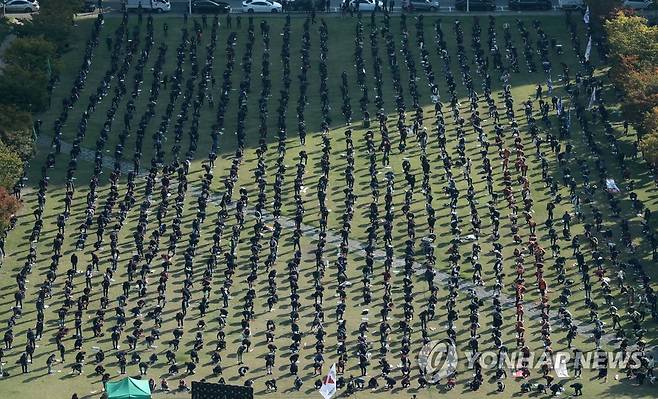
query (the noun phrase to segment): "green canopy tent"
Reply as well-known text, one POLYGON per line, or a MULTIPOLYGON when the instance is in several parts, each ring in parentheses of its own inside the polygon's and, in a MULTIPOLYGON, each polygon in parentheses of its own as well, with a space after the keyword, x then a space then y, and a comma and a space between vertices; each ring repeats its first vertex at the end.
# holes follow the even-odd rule
POLYGON ((114 382, 106 382, 106 392, 109 399, 151 399, 151 392, 148 381, 135 379, 128 377, 120 381, 114 382))

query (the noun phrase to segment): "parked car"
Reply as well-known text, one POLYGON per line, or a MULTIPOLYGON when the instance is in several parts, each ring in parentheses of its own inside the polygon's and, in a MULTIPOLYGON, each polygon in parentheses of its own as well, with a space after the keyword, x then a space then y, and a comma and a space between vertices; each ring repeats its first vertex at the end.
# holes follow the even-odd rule
POLYGON ((650 7, 654 5, 654 1, 652 0, 626 0, 623 2, 623 6, 628 8, 639 9, 645 9, 650 7))
POLYGON ((158 13, 167 12, 171 10, 171 5, 169 0, 127 0, 126 5, 126 10, 138 10, 141 4, 142 10, 147 11, 157 12, 158 13))
MULTIPOLYGON (((497 8, 494 0, 471 0, 469 5, 470 11, 493 11, 497 8)), ((467 11, 467 0, 457 0, 455 3, 455 8, 460 11, 467 11)))
POLYGON ((325 8, 326 3, 325 1, 315 0, 292 0, 287 3, 288 10, 294 11, 311 11, 314 9, 317 11, 324 11, 324 6, 325 8))
POLYGON ((352 0, 349 2, 349 6, 356 11, 371 12, 376 10, 382 10, 383 6, 382 2, 378 0, 352 0))
POLYGON ((191 6, 193 12, 200 13, 217 14, 221 14, 230 13, 231 9, 230 5, 227 3, 222 1, 204 0, 193 0, 191 6))
POLYGON ((570 10, 581 10, 586 8, 586 6, 584 0, 559 0, 558 5, 561 9, 570 10))
POLYGON ((553 6, 551 0, 509 0, 509 10, 515 10, 519 11, 524 10, 551 10, 553 6))
POLYGON ((427 11, 434 12, 439 10, 439 2, 436 0, 433 1, 429 0, 408 0, 402 3, 402 9, 409 12, 416 11, 427 11))
POLYGON ((268 0, 244 0, 242 3, 242 11, 248 13, 261 13, 265 12, 274 13, 278 13, 282 11, 282 6, 280 3, 268 0))
POLYGON ((9 0, 5 5, 5 12, 28 13, 37 12, 40 8, 39 4, 36 0, 32 1, 26 0, 9 0))

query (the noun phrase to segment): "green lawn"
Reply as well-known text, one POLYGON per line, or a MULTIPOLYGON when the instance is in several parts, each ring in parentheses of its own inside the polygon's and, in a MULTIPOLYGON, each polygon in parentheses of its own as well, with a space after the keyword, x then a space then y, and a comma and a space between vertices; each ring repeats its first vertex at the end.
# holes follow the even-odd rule
MULTIPOLYGON (((24 313, 14 330, 16 337, 13 350, 5 351, 5 369, 11 374, 0 380, 0 397, 32 398, 48 394, 51 398, 68 398, 75 391, 82 397, 99 397, 102 387, 94 372, 93 349, 99 347, 107 351, 105 366, 115 380, 121 378, 111 347, 110 335, 92 340, 91 319, 99 305, 102 272, 94 276, 95 287, 85 320, 85 345, 88 357, 83 376, 75 376, 71 372, 73 340, 66 340, 67 362, 57 363, 55 375, 46 375, 45 359, 56 350, 54 335, 57 329, 57 312, 63 301, 68 258, 74 249, 78 226, 82 222, 88 183, 93 172, 93 162, 81 161, 76 172, 77 185, 72 216, 67 223, 66 237, 52 299, 46 312, 46 332, 39 343, 29 375, 21 374, 20 366, 15 364, 26 341, 25 330, 35 325, 36 312, 34 306, 38 286, 45 277, 56 232, 55 217, 63 210, 64 172, 70 155, 65 151, 58 158, 54 172, 51 170, 43 231, 37 246, 38 262, 29 278, 24 313)), ((250 368, 249 377, 255 380, 255 394, 264 395, 264 380, 276 378, 279 392, 266 394, 271 397, 319 397, 313 386, 313 335, 309 332, 313 317, 311 272, 315 269, 313 252, 318 233, 302 237, 303 263, 300 272, 302 323, 306 333, 300 355, 300 377, 305 381, 301 392, 291 391, 293 377, 287 372, 290 340, 286 264, 292 256, 292 229, 284 229, 276 265, 280 300, 274 312, 268 314, 266 301, 267 279, 264 269, 258 274, 256 312, 253 328, 255 349, 244 356, 250 368), (266 352, 264 329, 268 318, 278 322, 276 342, 278 348, 274 377, 266 376, 263 358, 266 352)), ((341 113, 340 74, 344 71, 349 75, 351 104, 354 111, 353 136, 356 149, 356 194, 358 196, 349 242, 366 242, 370 196, 365 130, 361 127, 354 57, 356 18, 329 18, 328 64, 331 117, 331 171, 329 180, 329 230, 338 233, 344 208, 345 127, 341 113)), ((155 351, 161 359, 147 374, 157 381, 167 374, 164 355, 172 332, 183 278, 182 252, 195 214, 196 196, 192 191, 200 186, 202 161, 211 145, 210 130, 216 111, 206 105, 201 109, 199 148, 191 167, 190 187, 186 196, 184 234, 172 267, 161 339, 153 351, 140 342, 138 347, 143 359, 155 351)), ((34 221, 31 210, 37 205, 34 190, 26 190, 23 198, 26 203, 16 229, 8 235, 7 256, 0 270, 0 322, 9 319, 16 284, 14 277, 24 262, 29 249, 28 237, 34 221)), ((302 148, 297 137, 297 121, 295 112, 299 91, 298 77, 303 19, 293 19, 291 29, 291 92, 287 111, 288 141, 285 162, 288 167, 285 175, 283 218, 294 215, 293 183, 298 155, 302 148)), ((246 130, 248 133, 247 149, 236 186, 248 188, 250 205, 256 202, 257 188, 254 175, 257 160, 255 152, 258 143, 258 102, 263 45, 257 17, 246 130)), ((248 271, 249 241, 255 220, 248 219, 239 247, 240 258, 229 311, 232 317, 226 329, 228 349, 222 352, 224 377, 228 383, 242 384, 245 381, 237 376, 235 349, 240 340, 241 303, 248 271)), ((268 204, 272 202, 276 155, 276 111, 282 86, 282 58, 280 56, 284 18, 267 17, 271 29, 270 69, 272 84, 268 116, 271 145, 266 153, 268 204)), ((236 66, 232 76, 232 91, 218 160, 215 165, 214 191, 222 190, 236 147, 235 139, 238 91, 236 90, 243 75, 240 63, 247 38, 246 17, 237 33, 236 66)), ((376 315, 381 305, 381 279, 384 264, 378 262, 373 285, 374 302, 365 307, 361 302, 361 267, 365 263, 362 253, 349 253, 348 272, 352 285, 348 292, 347 329, 353 332, 349 337, 350 354, 356 348, 358 326, 363 308, 376 315)), ((457 387, 448 393, 435 389, 417 390, 414 378, 411 389, 363 391, 355 396, 363 398, 393 396, 426 398, 466 396, 476 398, 494 395, 503 398, 519 396, 519 381, 508 379, 505 393, 496 394, 492 373, 487 373, 487 383, 475 394, 464 385, 471 377, 471 371, 462 370, 457 387)), ((430 132, 428 155, 432 164, 433 203, 437 213, 437 269, 448 273, 446 252, 451 238, 448 199, 442 191, 447 185, 440 162, 438 145, 430 132)), ((42 115, 44 135, 51 134, 54 119, 60 111, 61 97, 69 91, 90 31, 91 21, 79 21, 71 48, 62 61, 62 83, 56 88, 52 109, 42 115)), ((109 52, 104 39, 116 29, 119 19, 107 17, 91 70, 80 100, 72 110, 64 130, 64 141, 74 140, 80 116, 109 63, 109 52)), ((487 286, 494 284, 486 184, 477 173, 481 170, 478 141, 469 127, 466 153, 474 160, 473 174, 479 200, 478 210, 483 222, 482 263, 487 286)), ((403 155, 394 149, 390 169, 397 174, 394 201, 397 213, 394 234, 396 257, 402 258, 407 231, 401 209, 404 199, 402 160, 410 159, 413 171, 421 181, 420 149, 411 136, 409 147, 403 155)), ((515 17, 497 17, 498 39, 503 47, 503 24, 510 23, 512 39, 519 50, 521 73, 511 75, 518 120, 525 123, 520 103, 533 96, 536 83, 544 83, 543 72, 528 73, 523 61, 521 36, 516 28, 515 17)), ((320 210, 315 190, 320 175, 321 139, 319 134, 310 134, 304 148, 310 154, 304 180, 305 224, 317 227, 320 210)), ((205 343, 196 375, 168 377, 172 388, 180 378, 190 381, 204 378, 215 383, 219 377, 211 375, 210 354, 214 348, 217 327, 213 320, 222 305, 218 287, 222 278, 222 271, 215 277, 210 312, 204 320, 209 324, 204 333, 205 343)), ((585 397, 617 398, 658 397, 658 390, 650 386, 638 387, 620 375, 620 382, 612 378, 606 383, 590 380, 593 375, 584 372, 585 397)), ((548 238, 543 223, 550 194, 541 180, 541 169, 528 134, 522 136, 529 162, 538 238, 548 249, 548 238)), ((312 26, 308 97, 306 124, 310 133, 320 131, 320 110, 319 47, 317 24, 312 26)), ((335 361, 335 278, 330 271, 337 258, 336 245, 329 244, 325 253, 330 267, 325 277, 326 363, 335 361)), ((125 267, 134 250, 133 235, 144 191, 144 179, 138 179, 137 204, 131 209, 127 225, 120 231, 121 261, 109 298, 115 298, 121 292, 121 282, 126 278, 125 267)), ((162 43, 169 45, 164 70, 167 75, 174 71, 183 18, 159 17, 155 19, 155 48, 162 43), (170 26, 167 37, 162 32, 165 21, 170 26)), ((565 54, 560 56, 551 51, 552 62, 559 69, 559 61, 571 65, 572 76, 578 69, 564 17, 540 17, 545 32, 564 46, 565 54)), ((658 209, 653 180, 642 160, 631 160, 637 194, 649 209, 658 209)), ((194 285, 193 301, 185 323, 186 333, 177 352, 178 363, 188 360, 200 316, 196 306, 202 296, 200 285, 194 285)), ((431 126, 430 91, 420 63, 413 18, 408 19, 409 41, 417 62, 418 90, 426 110, 426 126, 431 126)), ((508 210, 501 209, 501 241, 505 249, 506 296, 513 297, 513 249, 515 248, 506 219, 508 210)), ((217 204, 210 203, 195 261, 197 282, 211 245, 217 204)), ((153 153, 152 136, 165 112, 169 89, 163 89, 145 137, 142 165, 147 168, 153 153)), ((435 51, 433 25, 435 17, 424 19, 424 32, 437 82, 445 100, 448 97, 439 55, 435 51)), ((627 198, 622 199, 623 217, 630 220, 639 255, 648 266, 651 264, 651 251, 641 235, 640 218, 635 215, 627 198)), ((382 35, 377 35, 380 57, 382 59, 384 111, 393 112, 395 105, 391 71, 386 60, 386 47, 382 35)), ((103 100, 91 117, 82 147, 94 149, 113 93, 103 100)), ((364 18, 364 53, 370 98, 369 113, 375 116, 373 59, 371 54, 369 18, 364 18)), ((228 32, 222 19, 213 68, 217 84, 211 91, 217 103, 224 68, 224 51, 228 32)), ((453 17, 441 17, 460 96, 467 95, 458 71, 453 17)), ((570 310, 576 319, 586 324, 589 319, 583 304, 584 297, 577 270, 569 268, 569 277, 576 282, 570 310)), ((400 18, 391 19, 407 110, 410 104, 408 73, 401 51, 400 18)), ((134 127, 146 108, 153 75, 150 72, 156 57, 156 50, 150 55, 140 95, 136 99, 136 117, 133 120, 134 127)), ((437 317, 429 324, 433 340, 445 338, 447 288, 441 286, 437 317)), ((469 337, 466 293, 460 293, 459 348, 465 350, 469 337)), ((117 143, 128 94, 124 97, 106 145, 105 157, 111 157, 117 143)), ((491 301, 481 308, 481 348, 487 349, 494 346, 490 337, 491 301)), ((428 234, 422 194, 416 191, 412 211, 416 214, 418 239, 428 234)), ((34 189, 48 148, 42 145, 29 171, 29 187, 34 189)), ((537 318, 526 321, 528 343, 536 351, 542 348, 537 318)), ((402 274, 395 274, 393 324, 396 318, 402 318, 402 274)), ((469 209, 464 195, 467 186, 461 174, 456 175, 462 193, 458 204, 463 231, 468 222, 469 209)), ((507 346, 514 347, 514 308, 506 308, 504 334, 507 346)), ((373 348, 371 376, 377 368, 378 316, 370 316, 373 348)), ((575 128, 571 130, 578 157, 587 160, 595 177, 594 162, 585 150, 575 128)), ((101 175, 97 213, 102 209, 109 193, 108 171, 101 175)), ((554 351, 566 348, 565 332, 557 321, 552 332, 554 351)), ((448 147, 456 157, 456 128, 446 106, 447 134, 450 140, 448 147)), ((426 302, 426 282, 416 279, 415 303, 417 313, 426 302)), ((402 331, 395 329, 391 335, 393 356, 389 360, 394 367, 398 361, 402 331)), ((95 235, 92 228, 84 254, 78 254, 82 269, 88 264, 95 235)), ((502 171, 494 150, 490 150, 497 188, 502 189, 502 171)), ((466 50, 470 53, 472 18, 460 18, 464 26, 466 50)), ((645 326, 650 345, 656 345, 656 323, 647 319, 645 326)), ((206 55, 205 45, 209 42, 209 29, 205 30, 198 56, 202 68, 206 55)), ((585 351, 595 347, 590 337, 581 335, 575 345, 585 351)), ((129 136, 124 152, 124 160, 132 161, 135 135, 129 136)), ((523 18, 534 49, 538 49, 531 18, 523 18)), ((614 283, 613 291, 620 310, 625 309, 625 298, 614 283)), ((358 360, 352 356, 345 377, 358 374, 358 360)), ((422 346, 418 320, 415 320, 414 351, 422 346)), ((103 269, 109 265, 109 244, 100 250, 103 269)), ((85 287, 83 274, 76 277, 74 299, 85 287)), ((552 267, 547 267, 546 276, 549 287, 558 285, 552 267)), ((529 306, 537 303, 540 294, 530 289, 525 300, 529 306)), ((570 257, 569 241, 560 241, 569 266, 576 261, 570 257)), ((224 243, 230 239, 230 228, 235 222, 233 209, 227 222, 224 243)), ((568 200, 558 204, 555 215, 572 210, 568 200)), ((553 301, 552 316, 557 314, 559 292, 549 291, 553 301)), ((261 263, 267 257, 269 233, 262 242, 261 263)), ((481 19, 483 44, 486 54, 487 20, 481 19)), ((558 181, 562 176, 553 153, 551 166, 558 181)), ((183 152, 187 149, 189 120, 184 123, 183 152)), ((607 211, 604 193, 598 189, 595 199, 607 211)), ((618 219, 607 218, 606 226, 619 232, 618 219)), ((599 285, 595 284, 594 298, 597 303, 604 304, 599 285)), ((392 117, 390 131, 397 148, 397 130, 392 117)), ((462 275, 467 282, 471 274, 470 266, 464 263, 462 275)), ((490 120, 483 124, 486 132, 493 138, 493 128, 490 120)), ((113 312, 108 310, 105 327, 113 326, 113 312)), ((156 394, 156 397, 189 397, 189 394, 156 394)), ((131 91, 135 62, 126 80, 131 91)), ((155 288, 150 288, 148 298, 154 303, 157 297, 155 288)), ((139 375, 137 366, 128 366, 128 375, 139 375)), ((189 58, 186 58, 184 80, 190 75, 189 58)), ((479 91, 481 78, 470 68, 479 91)), ((173 119, 167 136, 170 144, 173 140, 173 119)), ((154 227, 154 212, 149 216, 149 233, 154 227)), ((136 302, 137 292, 131 294, 128 309, 136 302)), ((120 185, 120 199, 127 188, 124 179, 120 185)), ((609 104, 615 102, 611 92, 604 93, 609 104)), ((471 246, 462 246, 462 256, 467 257, 471 246)), ((602 142, 605 138, 600 125, 595 126, 602 142)), ((506 145, 512 147, 514 138, 506 134, 506 145)), ((580 221, 574 227, 576 233, 584 231, 580 221)), ((500 80, 494 77, 495 90, 500 91, 500 80)), ((533 382, 540 380, 537 371, 530 376, 533 382)), ((572 171, 577 169, 575 159, 569 160, 572 171)), ((561 187, 563 197, 568 198, 568 188, 561 187)), ((613 109, 613 119, 619 121, 620 115, 613 109)), ((468 110, 465 101, 461 102, 464 115, 468 110)), ((486 115, 486 104, 481 104, 481 114, 486 115)), ((144 321, 147 333, 153 322, 144 321)), ((623 137, 621 140, 632 144, 632 137, 623 137)), ((623 324, 630 331, 630 322, 624 318, 623 324)), ((383 198, 380 198, 380 214, 383 213, 383 198)), ((646 267, 655 279, 655 269, 646 267)), ((130 28, 138 22, 132 16, 130 28)), ((170 161, 169 145, 164 146, 170 161)), ((161 249, 166 246, 166 239, 161 240, 161 249)), ((606 160, 612 162, 612 154, 606 155, 606 160)), ((564 90, 556 83, 557 92, 564 90)), ((621 126, 614 125, 620 135, 621 126)), ((564 395, 572 395, 569 387, 564 395)), ((595 49, 592 58, 598 60, 595 49)))

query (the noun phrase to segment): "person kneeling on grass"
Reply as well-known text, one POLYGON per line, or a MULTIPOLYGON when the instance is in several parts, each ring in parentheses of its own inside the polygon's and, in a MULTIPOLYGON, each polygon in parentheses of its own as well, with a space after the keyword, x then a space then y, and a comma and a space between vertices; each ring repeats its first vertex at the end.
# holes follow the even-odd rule
POLYGON ((76 373, 79 375, 83 374, 82 373, 82 363, 78 362, 77 362, 72 365, 72 372, 76 373))
POLYGON ((294 389, 298 391, 300 390, 303 384, 303 382, 299 376, 296 376, 294 383, 294 389))
POLYGON ((240 366, 238 370, 238 373, 240 377, 244 377, 247 373, 249 371, 249 367, 245 366, 240 366))
POLYGON ((194 362, 187 362, 186 365, 186 371, 188 375, 193 374, 195 373, 196 365, 194 362))
POLYGON ((277 391, 276 379, 271 379, 271 380, 267 380, 265 383, 266 387, 266 391, 269 392, 273 391, 277 391))
POLYGON ((583 385, 582 383, 577 382, 569 386, 575 390, 574 396, 581 396, 583 395, 582 391, 583 385))

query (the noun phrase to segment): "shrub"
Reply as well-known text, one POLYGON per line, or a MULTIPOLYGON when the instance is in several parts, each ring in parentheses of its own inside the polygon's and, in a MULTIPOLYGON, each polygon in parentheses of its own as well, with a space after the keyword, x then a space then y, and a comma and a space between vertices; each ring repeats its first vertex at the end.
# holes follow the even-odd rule
POLYGON ((0 187, 0 231, 4 231, 8 227, 11 217, 19 210, 22 205, 20 201, 8 192, 8 190, 3 187, 0 187))
POLYGON ((658 166, 658 133, 652 133, 646 135, 641 139, 640 144, 640 149, 642 152, 644 159, 654 167, 658 166))
POLYGON ((34 148, 35 144, 33 138, 33 122, 30 113, 24 111, 20 111, 12 106, 0 105, 0 139, 9 147, 18 153, 19 157, 25 161, 31 158, 34 153, 34 148))
POLYGON ((23 175, 23 169, 24 163, 17 153, 3 143, 0 143, 0 186, 9 189, 13 188, 18 181, 23 175))
POLYGON ((27 37, 23 38, 16 38, 6 50, 4 56, 5 63, 8 65, 13 65, 33 71, 48 73, 48 69, 52 69, 55 65, 56 49, 55 45, 46 39, 39 37, 27 37))
POLYGON ((10 105, 14 105, 16 108, 33 112, 39 112, 45 110, 48 104, 47 81, 46 73, 31 71, 12 65, 6 65, 0 78, 0 93, 4 93, 0 98, 0 104, 10 105))

